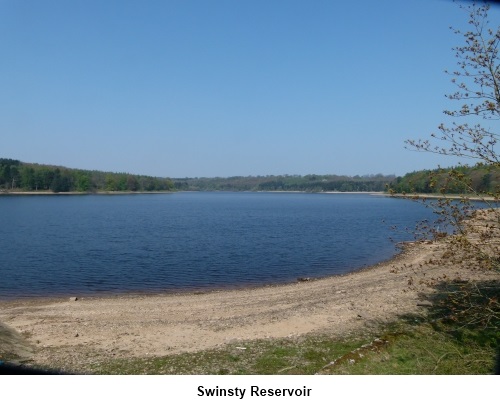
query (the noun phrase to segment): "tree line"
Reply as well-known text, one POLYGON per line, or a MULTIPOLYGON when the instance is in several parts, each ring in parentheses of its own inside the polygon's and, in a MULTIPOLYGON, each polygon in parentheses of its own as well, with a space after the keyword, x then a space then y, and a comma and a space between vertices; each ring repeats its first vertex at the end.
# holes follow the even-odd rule
POLYGON ((416 171, 397 178, 390 184, 390 191, 397 193, 417 193, 424 194, 428 193, 443 194, 497 194, 500 190, 500 168, 495 165, 489 165, 482 164, 474 166, 460 166, 444 169, 428 170, 416 171))
POLYGON ((83 192, 130 191, 134 192, 151 191, 289 191, 316 192, 374 192, 389 191, 397 193, 414 193, 467 194, 472 191, 487 194, 498 193, 500 189, 500 169, 494 165, 461 166, 445 169, 415 171, 399 177, 381 174, 358 176, 318 175, 243 176, 206 178, 180 178, 174 179, 90 170, 72 169, 56 166, 28 163, 24 163, 19 160, 0 158, 0 190, 44 191, 61 192, 83 192))
POLYGON ((174 189, 171 179, 140 175, 134 175, 126 173, 118 173, 73 169, 63 167, 28 163, 24 163, 18 160, 1 158, 0 163, 0 190, 44 191, 61 192, 95 192, 118 191, 126 192, 161 191, 169 191, 174 189))
POLYGON ((184 191, 291 191, 314 192, 330 192, 334 191, 345 192, 377 192, 386 190, 386 185, 395 179, 394 175, 386 176, 382 174, 359 176, 317 175, 312 174, 303 176, 299 175, 261 176, 245 176, 206 178, 183 178, 173 179, 174 185, 177 190, 184 191))

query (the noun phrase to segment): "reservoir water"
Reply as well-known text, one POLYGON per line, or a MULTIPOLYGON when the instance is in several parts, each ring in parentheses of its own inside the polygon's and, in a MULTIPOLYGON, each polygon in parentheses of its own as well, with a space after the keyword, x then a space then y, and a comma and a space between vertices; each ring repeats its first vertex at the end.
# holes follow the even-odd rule
POLYGON ((415 202, 365 194, 241 193, 174 193, 169 194, 100 195, 0 196, 0 299, 64 295, 68 296, 142 292, 174 291, 251 286, 294 281, 299 277, 319 277, 346 273, 390 258, 396 251, 395 242, 412 239, 410 234, 395 231, 390 227, 413 228, 416 222, 431 216, 430 210, 415 202))

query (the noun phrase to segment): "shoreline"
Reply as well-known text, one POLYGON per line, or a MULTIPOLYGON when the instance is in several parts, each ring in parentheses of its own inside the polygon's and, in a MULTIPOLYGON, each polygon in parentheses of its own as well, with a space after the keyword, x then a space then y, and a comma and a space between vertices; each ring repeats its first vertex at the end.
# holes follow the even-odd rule
POLYGON ((464 195, 465 196, 452 194, 448 195, 430 194, 413 194, 409 193, 405 194, 399 193, 393 194, 383 191, 314 191, 292 190, 243 190, 234 191, 218 190, 181 190, 159 191, 107 191, 85 192, 72 191, 68 192, 36 191, 11 191, 1 190, 0 196, 50 196, 101 195, 118 195, 163 194, 186 193, 198 193, 202 192, 215 193, 221 192, 236 193, 291 193, 314 194, 327 194, 344 195, 351 194, 380 196, 384 197, 397 198, 412 200, 435 200, 442 199, 459 200, 466 199, 472 201, 499 201, 494 197, 490 196, 464 195))
POLYGON ((440 266, 429 264, 430 259, 440 257, 443 251, 442 242, 410 242, 404 244, 404 250, 387 261, 343 275, 336 275, 304 282, 203 292, 139 294, 125 294, 103 297, 80 297, 75 301, 67 297, 0 301, 0 321, 15 332, 32 354, 22 359, 37 366, 56 367, 66 371, 85 372, 85 364, 119 358, 150 358, 217 348, 233 343, 265 339, 294 338, 302 336, 327 334, 333 337, 359 335, 378 325, 396 320, 401 315, 426 311, 419 303, 435 290, 416 281, 421 277, 460 279, 486 279, 492 276, 454 265, 440 266))
POLYGON ((5 195, 14 195, 43 196, 71 195, 117 195, 140 194, 164 194, 175 193, 175 191, 108 191, 86 192, 80 192, 76 191, 64 192, 40 191, 0 191, 0 196, 5 195))
POLYGON ((37 191, 0 191, 0 196, 5 195, 31 195, 35 196, 40 195, 46 196, 67 195, 118 195, 141 194, 159 194, 182 193, 214 192, 245 193, 293 193, 316 194, 357 194, 380 195, 389 195, 388 193, 381 191, 359 191, 361 192, 351 191, 344 192, 340 191, 314 191, 292 190, 278 190, 274 191, 262 190, 243 190, 239 191, 213 190, 174 190, 170 191, 107 191, 85 192, 72 191, 68 192, 37 191))
POLYGON ((452 194, 448 195, 432 194, 410 194, 412 193, 404 194, 399 193, 395 194, 384 193, 389 197, 395 198, 399 198, 411 200, 424 200, 428 199, 433 200, 445 199, 454 200, 460 200, 464 199, 472 201, 499 201, 492 196, 484 195, 486 196, 469 195, 460 195, 452 194))

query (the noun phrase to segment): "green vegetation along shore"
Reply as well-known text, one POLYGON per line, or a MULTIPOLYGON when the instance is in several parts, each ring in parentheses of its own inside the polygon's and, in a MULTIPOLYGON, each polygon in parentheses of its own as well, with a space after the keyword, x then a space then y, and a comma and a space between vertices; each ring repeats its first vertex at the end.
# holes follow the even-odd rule
POLYGON ((326 175, 284 175, 180 178, 155 177, 151 176, 75 169, 58 166, 23 162, 13 159, 0 158, 0 192, 63 192, 88 193, 111 192, 206 191, 241 191, 328 192, 383 192, 425 194, 466 194, 479 193, 487 195, 497 193, 500 189, 500 171, 498 167, 481 165, 472 167, 462 166, 445 169, 423 170, 410 173, 401 176, 377 174, 360 176, 326 175))
POLYGON ((498 166, 490 165, 477 165, 475 166, 459 166, 445 169, 427 170, 416 171, 394 179, 390 184, 390 188, 393 192, 398 193, 435 194, 469 194, 473 193, 490 194, 494 194, 500 192, 500 170, 498 166))
POLYGON ((72 169, 64 167, 21 162, 13 159, 0 159, 0 190, 5 191, 56 192, 140 192, 169 191, 173 190, 173 184, 170 179, 149 176, 86 170, 72 169))

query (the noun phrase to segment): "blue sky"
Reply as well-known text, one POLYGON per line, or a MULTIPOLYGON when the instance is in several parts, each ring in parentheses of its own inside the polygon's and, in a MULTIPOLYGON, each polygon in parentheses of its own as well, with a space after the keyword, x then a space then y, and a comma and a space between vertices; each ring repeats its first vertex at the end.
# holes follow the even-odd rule
POLYGON ((462 41, 448 26, 466 27, 467 15, 449 0, 366 0, 352 1, 266 0, 178 0, 150 1, 0 0, 0 157, 79 168, 174 177, 186 177, 282 174, 403 174, 410 171, 456 163, 437 156, 404 150, 404 141, 409 138, 427 138, 445 118, 441 111, 452 106, 443 95, 453 89, 444 71, 457 65, 451 48, 462 41))

